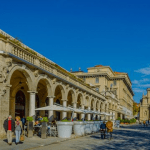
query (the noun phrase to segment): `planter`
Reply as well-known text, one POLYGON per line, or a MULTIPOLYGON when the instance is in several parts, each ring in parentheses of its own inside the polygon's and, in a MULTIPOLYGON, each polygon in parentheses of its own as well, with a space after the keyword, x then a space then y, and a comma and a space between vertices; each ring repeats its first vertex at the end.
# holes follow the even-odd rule
POLYGON ((91 134, 92 132, 92 130, 91 130, 89 121, 86 121, 85 130, 85 134, 91 134))
POLYGON ((33 122, 28 121, 27 126, 28 136, 29 138, 33 137, 33 122))
POLYGON ((47 122, 42 122, 41 134, 41 138, 44 139, 46 139, 47 126, 47 122))
POLYGON ((94 121, 93 128, 92 132, 93 130, 93 132, 97 132, 97 121, 94 121))
POLYGON ((82 121, 75 121, 73 123, 75 124, 73 126, 74 130, 74 134, 78 136, 83 136, 85 133, 85 127, 86 123, 82 121))
POLYGON ((93 132, 93 128, 94 122, 93 121, 89 121, 91 131, 93 132))
POLYGON ((73 122, 63 122, 59 121, 55 124, 57 124, 58 136, 60 138, 70 138, 72 133, 72 130, 73 122))

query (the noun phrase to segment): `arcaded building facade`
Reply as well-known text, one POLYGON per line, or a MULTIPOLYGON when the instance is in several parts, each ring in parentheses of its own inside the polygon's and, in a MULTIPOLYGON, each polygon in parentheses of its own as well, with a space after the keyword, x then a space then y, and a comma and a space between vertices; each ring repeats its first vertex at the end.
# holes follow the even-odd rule
MULTIPOLYGON (((120 110, 124 100, 120 100, 113 96, 109 95, 105 95, 94 89, 89 85, 84 80, 69 72, 55 63, 43 56, 6 33, 0 29, 0 117, 0 138, 4 137, 5 133, 3 126, 4 121, 10 114, 15 120, 15 116, 25 117, 30 116, 36 117, 37 115, 46 116, 50 119, 54 119, 59 120, 65 118, 71 118, 71 113, 64 112, 50 111, 35 111, 36 108, 53 105, 55 103, 62 105, 66 107, 71 106, 75 108, 79 108, 91 110, 94 110, 98 112, 107 112, 112 114, 111 119, 117 118, 116 113, 120 110)), ((104 115, 96 115, 86 114, 86 120, 97 119, 104 119, 104 115)), ((82 119, 84 115, 75 113, 73 117, 75 118, 82 119)), ((107 116, 105 119, 109 119, 107 116)), ((119 96, 121 97, 121 92, 119 96)), ((132 114, 129 115, 132 116, 132 114)))
POLYGON ((120 117, 121 118, 132 118, 133 114, 133 98, 134 94, 132 90, 132 84, 129 77, 127 73, 115 72, 108 66, 97 65, 97 66, 89 68, 88 67, 88 72, 82 72, 81 70, 79 71, 73 72, 75 75, 82 79, 88 84, 95 90, 106 97, 108 100, 109 98, 109 109, 108 113, 115 113, 116 118, 120 117), (121 109, 117 109, 115 112, 111 110, 115 109, 114 106, 115 105, 119 105, 117 106, 121 109))
POLYGON ((144 94, 140 102, 140 106, 139 119, 141 122, 145 120, 150 120, 150 88, 147 89, 147 93, 145 96, 144 94))

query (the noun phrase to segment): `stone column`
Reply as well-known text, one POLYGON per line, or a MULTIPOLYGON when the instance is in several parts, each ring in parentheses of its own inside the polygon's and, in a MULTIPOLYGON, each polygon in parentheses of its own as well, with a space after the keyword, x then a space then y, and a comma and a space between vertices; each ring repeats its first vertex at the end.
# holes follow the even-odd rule
POLYGON ((124 118, 123 117, 121 112, 120 115, 120 119, 124 118))
MULTIPOLYGON (((88 114, 88 121, 91 120, 91 114, 88 114)), ((91 110, 90 106, 89 105, 88 110, 91 110)))
POLYGON ((10 109, 9 107, 10 114, 15 121, 15 97, 10 97, 10 107, 9 105, 10 109))
MULTIPOLYGON (((67 112, 62 112, 62 119, 66 119, 67 117, 67 112)), ((62 98, 63 104, 64 105, 62 106, 67 107, 67 100, 63 100, 62 98)))
MULTIPOLYGON (((100 115, 98 115, 98 120, 100 120, 100 115)), ((100 109, 98 109, 99 114, 100 113, 100 109)))
POLYGON ((29 90, 30 95, 29 106, 29 116, 32 116, 35 120, 35 102, 36 92, 30 91, 29 90))
MULTIPOLYGON (((93 114, 93 120, 97 119, 96 118, 96 114, 93 114)), ((93 108, 93 111, 96 111, 96 108, 93 108)))
MULTIPOLYGON (((48 117, 49 121, 52 121, 54 118, 53 114, 53 110, 49 110, 48 113, 48 117)), ((54 96, 48 96, 49 102, 49 106, 53 106, 54 98, 54 96)))
MULTIPOLYGON (((101 120, 104 120, 105 119, 105 115, 101 115, 101 120)), ((100 111, 104 113, 104 109, 103 109, 100 111)))
MULTIPOLYGON (((72 119, 76 120, 77 118, 77 113, 74 113, 74 115, 72 119)), ((75 101, 73 104, 73 108, 76 108, 77 107, 77 103, 75 101)))
MULTIPOLYGON (((83 120, 84 119, 84 115, 86 114, 82 113, 80 116, 80 119, 83 120)), ((82 109, 84 110, 84 105, 82 105, 81 108, 82 109)))

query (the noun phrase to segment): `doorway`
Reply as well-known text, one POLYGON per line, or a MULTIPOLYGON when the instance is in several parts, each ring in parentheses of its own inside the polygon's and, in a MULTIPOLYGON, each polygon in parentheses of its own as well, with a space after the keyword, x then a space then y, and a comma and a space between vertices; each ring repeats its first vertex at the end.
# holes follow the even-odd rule
POLYGON ((25 96, 23 92, 19 90, 16 95, 15 100, 15 116, 20 116, 20 118, 24 118, 22 117, 25 116, 25 96))

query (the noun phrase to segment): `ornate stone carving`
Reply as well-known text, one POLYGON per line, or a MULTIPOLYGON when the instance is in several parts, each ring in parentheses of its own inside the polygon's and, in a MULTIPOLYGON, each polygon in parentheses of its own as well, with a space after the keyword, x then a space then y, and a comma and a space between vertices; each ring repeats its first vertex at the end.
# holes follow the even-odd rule
POLYGON ((7 62, 0 61, 0 83, 4 83, 2 82, 6 81, 6 78, 10 70, 10 68, 12 65, 12 59, 11 58, 7 58, 6 61, 7 62))
POLYGON ((39 73, 39 70, 35 70, 34 72, 34 76, 37 77, 38 77, 39 73))

